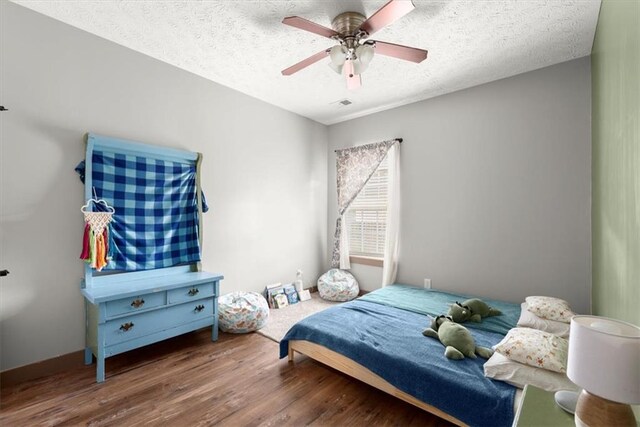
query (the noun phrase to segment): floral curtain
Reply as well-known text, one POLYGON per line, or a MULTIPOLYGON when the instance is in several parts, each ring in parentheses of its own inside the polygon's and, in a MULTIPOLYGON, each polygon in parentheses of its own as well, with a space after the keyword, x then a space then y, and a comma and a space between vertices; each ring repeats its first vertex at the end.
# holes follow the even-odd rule
POLYGON ((336 227, 331 267, 346 269, 350 268, 348 256, 348 238, 346 231, 342 229, 343 217, 348 208, 381 163, 388 151, 398 140, 391 140, 338 150, 336 150, 337 183, 338 203, 338 212, 339 216, 336 222, 336 227))

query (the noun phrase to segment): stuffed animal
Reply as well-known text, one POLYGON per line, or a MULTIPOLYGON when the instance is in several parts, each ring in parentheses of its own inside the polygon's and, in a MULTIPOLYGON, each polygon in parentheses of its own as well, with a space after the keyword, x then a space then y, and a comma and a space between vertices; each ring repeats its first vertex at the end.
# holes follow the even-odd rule
POLYGON ((447 313, 447 316, 451 317, 454 322, 459 323, 463 323, 467 321, 477 322, 481 322, 481 316, 479 315, 472 316, 470 308, 463 305, 456 301, 455 303, 451 305, 447 313))
POLYGON ((493 354, 493 350, 485 347, 476 346, 473 337, 467 328, 454 322, 450 316, 439 315, 431 322, 431 327, 424 330, 423 335, 430 337, 439 339, 441 343, 445 346, 445 357, 457 360, 467 357, 472 358, 476 358, 476 354, 487 359, 493 354))
POLYGON ((483 318, 487 317, 500 315, 502 314, 500 310, 491 307, 480 299, 474 298, 464 301, 461 305, 466 306, 471 310, 473 316, 479 314, 483 318))
POLYGON ((492 316, 501 315, 500 311, 489 306, 482 300, 476 298, 467 300, 462 303, 456 302, 450 306, 450 308, 447 314, 452 317, 455 322, 460 323, 468 321, 477 322, 481 322, 482 318, 492 316))

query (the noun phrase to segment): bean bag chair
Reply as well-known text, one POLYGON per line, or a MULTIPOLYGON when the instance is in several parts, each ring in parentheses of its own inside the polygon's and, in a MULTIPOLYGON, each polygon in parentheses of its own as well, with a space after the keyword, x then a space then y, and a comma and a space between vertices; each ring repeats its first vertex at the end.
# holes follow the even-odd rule
POLYGON ((353 275, 346 270, 336 269, 331 269, 319 278, 317 284, 320 297, 329 301, 348 301, 357 297, 359 293, 359 286, 357 281, 353 275))
POLYGON ((268 304, 264 297, 258 293, 254 292, 231 292, 218 298, 219 318, 219 327, 223 332, 236 333, 246 333, 258 330, 266 324, 269 316, 269 309, 268 304))

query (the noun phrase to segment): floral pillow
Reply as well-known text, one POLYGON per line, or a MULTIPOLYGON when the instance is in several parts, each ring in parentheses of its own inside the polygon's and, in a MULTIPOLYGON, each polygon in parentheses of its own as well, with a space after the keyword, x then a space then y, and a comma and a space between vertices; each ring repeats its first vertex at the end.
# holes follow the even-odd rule
POLYGON ((548 332, 566 339, 569 339, 570 328, 570 324, 562 322, 540 318, 530 311, 528 309, 528 303, 521 303, 521 314, 517 324, 518 327, 526 327, 543 331, 548 332))
POLYGON ((504 381, 523 390, 526 384, 530 384, 538 388, 548 391, 553 392, 561 390, 580 390, 565 374, 544 369, 540 369, 510 360, 498 352, 494 352, 484 365, 484 373, 486 377, 498 380, 504 381))
POLYGON ((495 351, 512 360, 518 362, 528 365, 545 369, 556 372, 566 373, 566 369, 568 350, 568 344, 567 340, 546 332, 528 328, 512 328, 499 344, 494 347, 495 351))
POLYGON ((530 296, 525 299, 528 306, 528 310, 537 316, 544 319, 557 321, 566 323, 570 323, 571 319, 575 314, 570 308, 566 301, 557 298, 544 296, 530 296))

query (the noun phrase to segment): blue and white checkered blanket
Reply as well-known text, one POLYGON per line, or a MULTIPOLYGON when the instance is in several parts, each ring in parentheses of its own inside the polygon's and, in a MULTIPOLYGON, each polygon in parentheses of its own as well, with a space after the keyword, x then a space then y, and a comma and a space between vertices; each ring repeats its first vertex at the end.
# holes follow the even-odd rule
MULTIPOLYGON (((200 261, 200 247, 198 237, 198 229, 195 164, 191 165, 172 161, 153 159, 138 156, 94 151, 92 158, 92 183, 98 198, 106 201, 115 209, 114 220, 112 224, 113 239, 116 245, 113 260, 104 268, 111 270, 144 270, 161 268, 200 261)), ((76 169, 83 179, 84 166, 83 161, 76 169)))

